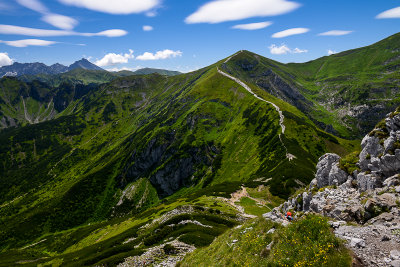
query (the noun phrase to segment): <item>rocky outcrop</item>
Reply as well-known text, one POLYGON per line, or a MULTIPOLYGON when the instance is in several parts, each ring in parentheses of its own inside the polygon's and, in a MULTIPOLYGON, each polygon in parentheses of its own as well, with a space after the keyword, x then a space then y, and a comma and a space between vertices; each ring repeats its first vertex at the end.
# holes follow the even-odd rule
POLYGON ((392 176, 400 173, 400 115, 397 110, 396 112, 389 114, 385 120, 376 128, 370 133, 364 137, 361 144, 362 150, 360 154, 359 166, 361 170, 361 173, 357 175, 358 186, 361 191, 372 190, 382 186, 386 179, 392 176))
POLYGON ((367 266, 397 266, 398 262, 395 249, 400 247, 400 218, 400 115, 399 108, 396 112, 389 114, 385 120, 362 140, 361 146, 362 150, 359 155, 358 169, 352 173, 347 173, 340 168, 340 157, 335 154, 325 154, 319 159, 315 177, 308 188, 303 192, 293 197, 272 211, 264 215, 264 217, 281 223, 285 213, 290 210, 300 215, 309 212, 318 213, 333 219, 332 226, 338 236, 348 241, 348 245, 367 266), (347 226, 346 222, 357 222, 360 226, 347 226), (385 242, 385 246, 381 246, 381 242, 385 242))
POLYGON ((320 188, 331 185, 338 185, 343 183, 347 180, 348 174, 339 168, 339 163, 340 157, 335 154, 328 153, 320 157, 319 161, 317 165, 317 171, 316 175, 317 185, 320 188))

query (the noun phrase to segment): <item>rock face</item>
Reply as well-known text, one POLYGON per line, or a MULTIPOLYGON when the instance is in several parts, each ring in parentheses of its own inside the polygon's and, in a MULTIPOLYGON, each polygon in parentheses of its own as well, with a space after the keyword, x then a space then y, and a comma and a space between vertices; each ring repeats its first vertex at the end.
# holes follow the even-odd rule
POLYGON ((389 114, 385 120, 362 140, 362 148, 357 165, 359 169, 350 174, 339 168, 340 158, 337 154, 326 154, 321 157, 317 165, 316 176, 306 191, 290 199, 269 213, 263 215, 264 217, 281 223, 284 214, 289 210, 306 213, 311 212, 318 213, 338 221, 331 224, 335 231, 336 235, 348 241, 348 245, 363 262, 367 266, 397 266, 399 260, 397 255, 400 247, 400 119, 400 107, 396 112, 389 114), (359 223, 359 226, 349 226, 344 224, 350 221, 359 223))
POLYGON ((320 188, 331 185, 338 185, 344 183, 347 179, 348 176, 347 173, 340 169, 338 165, 340 158, 338 155, 329 153, 321 156, 317 165, 317 171, 316 175, 317 185, 320 188))
POLYGON ((388 115, 384 122, 380 124, 380 126, 364 137, 361 144, 362 148, 360 155, 359 165, 361 172, 357 177, 358 184, 360 191, 372 190, 382 186, 388 178, 400 173, 400 115, 398 111, 388 115))

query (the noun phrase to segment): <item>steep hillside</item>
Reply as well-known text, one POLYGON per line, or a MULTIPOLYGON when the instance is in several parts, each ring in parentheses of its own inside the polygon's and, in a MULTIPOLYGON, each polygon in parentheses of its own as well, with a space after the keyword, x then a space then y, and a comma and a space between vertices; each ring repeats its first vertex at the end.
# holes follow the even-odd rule
POLYGON ((0 79, 0 130, 6 128, 20 126, 28 124, 33 124, 54 119, 61 114, 69 114, 74 110, 73 105, 89 92, 98 88, 93 85, 72 84, 66 82, 61 84, 57 87, 53 87, 37 80, 25 83, 14 77, 5 77, 0 79))
MULTIPOLYGON (((1 247, 4 251, 3 257, 8 259, 25 258, 23 252, 13 249, 41 242, 37 249, 29 250, 38 258, 70 253, 72 248, 65 246, 60 247, 54 243, 63 241, 65 231, 77 236, 83 228, 84 234, 75 237, 75 243, 83 242, 72 251, 88 256, 84 251, 98 242, 92 239, 84 241, 107 225, 115 230, 113 218, 126 225, 124 229, 133 235, 134 228, 162 214, 184 204, 193 206, 197 201, 208 207, 225 207, 217 197, 224 197, 237 190, 244 183, 250 186, 265 185, 275 195, 286 197, 299 187, 309 182, 313 174, 315 164, 319 156, 328 151, 344 154, 354 149, 354 145, 319 130, 307 117, 294 107, 270 95, 252 84, 247 85, 221 73, 224 63, 220 63, 188 74, 169 77, 156 74, 118 78, 87 92, 84 96, 68 106, 64 112, 70 114, 53 120, 24 127, 8 129, 0 132, 1 148, 0 204, 2 229, 0 233, 1 247), (145 221, 139 214, 148 210, 145 221)), ((120 236, 121 231, 116 231, 110 238, 118 238, 120 245, 127 235, 120 236)), ((167 236, 163 236, 148 245, 158 244, 167 236)), ((207 236, 203 244, 209 244, 213 237, 207 236)), ((220 226, 213 236, 219 235, 224 227, 220 226)), ((192 242, 193 236, 186 238, 184 242, 192 242)), ((230 227, 236 223, 222 222, 230 227)), ((233 216, 238 212, 226 211, 233 216)), ((177 232, 175 237, 183 235, 177 232)))
POLYGON ((240 78, 293 105, 303 112, 316 124, 321 128, 333 134, 352 139, 359 138, 369 131, 380 119, 398 105, 399 99, 400 78, 399 74, 400 52, 400 34, 396 34, 371 46, 347 51, 305 63, 283 64, 246 51, 242 51, 234 56, 225 66, 226 71, 240 78))
POLYGON ((396 34, 370 46, 343 52, 302 64, 288 64, 294 75, 305 89, 304 95, 315 102, 329 112, 334 114, 338 121, 356 135, 362 136, 368 132, 377 122, 399 104, 400 88, 400 77, 399 73, 400 59, 400 34, 396 34))

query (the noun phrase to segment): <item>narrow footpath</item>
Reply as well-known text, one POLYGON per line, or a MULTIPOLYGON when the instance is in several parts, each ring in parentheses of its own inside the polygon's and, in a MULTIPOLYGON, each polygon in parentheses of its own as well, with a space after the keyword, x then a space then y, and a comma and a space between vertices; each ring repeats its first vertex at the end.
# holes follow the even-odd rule
MULTIPOLYGON (((283 113, 278 106, 274 103, 266 100, 262 98, 252 91, 250 87, 246 85, 243 81, 224 72, 217 67, 217 71, 222 75, 234 81, 241 86, 250 93, 257 99, 272 105, 276 110, 279 113, 280 119, 279 123, 282 130, 281 134, 279 134, 279 138, 286 151, 286 156, 289 160, 290 161, 297 157, 289 153, 287 148, 282 140, 281 135, 285 133, 286 128, 284 124, 284 117, 283 113)), ((238 54, 242 52, 241 51, 226 59, 224 63, 225 64, 230 61, 230 59, 234 57, 238 54)))

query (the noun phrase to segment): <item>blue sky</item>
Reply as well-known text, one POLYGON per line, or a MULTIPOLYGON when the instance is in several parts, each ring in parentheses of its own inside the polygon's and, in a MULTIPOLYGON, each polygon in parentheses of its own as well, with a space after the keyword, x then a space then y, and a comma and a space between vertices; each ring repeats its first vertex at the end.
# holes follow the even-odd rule
POLYGON ((18 62, 42 62, 49 65, 57 62, 68 65, 83 57, 108 70, 131 69, 146 67, 164 68, 186 72, 209 65, 242 49, 248 50, 281 62, 304 62, 333 53, 368 45, 400 31, 400 0, 394 0, 260 0, 51 0, 0 0, 0 66, 18 62))

